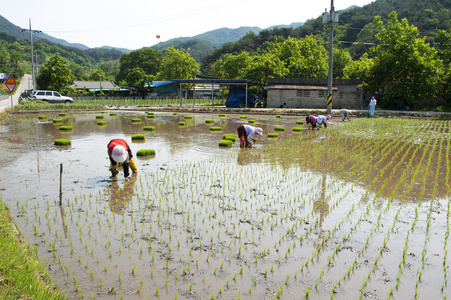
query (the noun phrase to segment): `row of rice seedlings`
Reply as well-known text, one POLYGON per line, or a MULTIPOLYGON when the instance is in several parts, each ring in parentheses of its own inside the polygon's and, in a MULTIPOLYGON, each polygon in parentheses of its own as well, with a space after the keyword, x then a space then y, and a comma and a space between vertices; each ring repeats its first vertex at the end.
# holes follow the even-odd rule
MULTIPOLYGON (((315 255, 315 253, 313 253, 312 256, 313 258, 315 255)), ((321 274, 324 274, 324 272, 321 272, 321 274)), ((324 238, 323 241, 324 243, 324 238)), ((322 242, 322 244, 323 244, 323 243, 322 242)), ((321 246, 320 245, 320 247, 321 247, 321 246)))
MULTIPOLYGON (((375 258, 375 262, 379 262, 381 260, 382 250, 383 249, 385 249, 386 245, 387 244, 390 237, 390 234, 395 225, 397 221, 397 218, 395 217, 391 228, 388 232, 386 236, 384 238, 384 244, 382 248, 381 246, 381 251, 375 258)), ((370 270, 367 276, 362 285, 361 292, 361 296, 363 296, 364 292, 365 291, 367 287, 367 283, 375 269, 373 266, 374 270, 370 270)), ((397 217, 401 209, 401 207, 400 206, 396 215, 397 217)), ((427 137, 425 134, 423 137, 423 142, 427 137)), ((390 198, 388 202, 388 206, 391 202, 392 198, 390 198)), ((391 195, 395 195, 396 191, 395 189, 391 195)), ((423 152, 423 154, 422 158, 424 158, 426 152, 423 152)), ((429 144, 431 140, 432 139, 427 139, 428 143, 429 144)), ((389 295, 390 298, 393 293, 393 290, 389 295)), ((422 159, 418 165, 419 167, 421 164, 422 159)), ((429 157, 431 157, 431 152, 429 152, 429 157)), ((420 203, 421 202, 421 198, 420 197, 419 202, 420 203)), ((427 172, 424 173, 427 174, 427 172)), ((417 174, 416 172, 415 175, 417 174)))
MULTIPOLYGON (((402 259, 398 266, 398 271, 396 277, 396 281, 395 286, 391 288, 388 297, 392 297, 395 290, 398 290, 406 261, 409 239, 410 231, 407 232, 402 255, 402 259)), ((408 170, 412 165, 411 163, 415 153, 421 148, 417 147, 409 162, 400 177, 394 191, 393 191, 392 195, 395 195, 396 191, 398 188, 408 170)), ((418 172, 415 172, 414 176, 411 181, 410 185, 407 187, 401 200, 403 204, 412 187, 418 172)), ((397 211, 396 217, 398 216, 401 209, 401 207, 397 211)), ((407 155, 407 151, 406 153, 405 155, 407 155)))
MULTIPOLYGON (((368 244, 369 239, 367 236, 367 241, 362 249, 359 253, 360 255, 363 252, 368 244)), ((329 255, 329 261, 333 261, 332 260, 334 256, 334 254, 333 253, 330 257, 329 255)), ((341 243, 338 244, 336 250, 337 250, 341 247, 340 246, 341 243)), ((345 240, 349 238, 349 234, 347 235, 345 235, 345 240)), ((368 213, 369 211, 369 207, 368 205, 366 212, 368 213)), ((353 269, 351 269, 348 271, 349 275, 352 270, 353 269)), ((362 218, 362 214, 359 219, 360 221, 362 218)), ((359 224, 357 222, 354 228, 359 224)), ((356 264, 354 262, 353 266, 355 267, 356 264)), ((339 252, 338 251, 336 251, 335 254, 339 252)), ((378 219, 380 220, 380 215, 378 219)), ((374 233, 374 228, 373 231, 374 233)), ((364 198, 363 196, 362 198, 364 198)), ((380 225, 380 222, 379 223, 380 225)), ((356 260, 355 261, 356 263, 356 260)))
MULTIPOLYGON (((444 247, 443 264, 442 262, 444 276, 442 286, 442 293, 447 286, 448 282, 448 275, 447 270, 449 269, 449 265, 447 262, 448 246, 450 226, 450 219, 451 201, 447 201, 447 205, 446 226, 446 230, 444 242, 444 247)), ((449 154, 451 147, 450 143, 450 139, 448 137, 445 154, 446 168, 445 183, 448 196, 451 195, 451 188, 449 183, 450 177, 450 169, 451 171, 450 165, 449 154)), ((448 120, 447 125, 448 129, 451 123, 448 120)))

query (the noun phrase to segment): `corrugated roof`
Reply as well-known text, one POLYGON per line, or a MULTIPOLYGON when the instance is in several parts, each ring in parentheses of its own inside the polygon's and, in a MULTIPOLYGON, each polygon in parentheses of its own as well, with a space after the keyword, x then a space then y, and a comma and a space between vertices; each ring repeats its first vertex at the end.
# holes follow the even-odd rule
POLYGON ((222 79, 219 78, 215 79, 171 79, 171 81, 181 83, 194 84, 207 83, 232 84, 252 84, 252 81, 251 81, 247 79, 222 79))
POLYGON ((117 85, 116 85, 111 81, 79 81, 75 80, 72 85, 69 86, 76 89, 99 89, 101 85, 103 91, 104 90, 117 89, 121 87, 117 85))

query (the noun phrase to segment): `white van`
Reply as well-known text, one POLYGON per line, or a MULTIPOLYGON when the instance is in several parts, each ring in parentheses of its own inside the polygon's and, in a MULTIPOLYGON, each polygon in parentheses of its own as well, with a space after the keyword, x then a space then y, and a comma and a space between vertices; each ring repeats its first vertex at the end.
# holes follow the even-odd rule
POLYGON ((30 100, 32 101, 36 100, 40 100, 45 101, 51 103, 74 103, 74 100, 70 97, 63 96, 59 94, 59 93, 55 91, 41 90, 35 90, 31 93, 30 100))

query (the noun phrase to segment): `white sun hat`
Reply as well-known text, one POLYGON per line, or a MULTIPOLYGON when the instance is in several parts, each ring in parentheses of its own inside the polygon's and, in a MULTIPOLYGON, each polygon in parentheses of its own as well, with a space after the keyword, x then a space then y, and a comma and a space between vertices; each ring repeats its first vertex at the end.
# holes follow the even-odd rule
POLYGON ((127 153, 124 147, 120 145, 116 145, 113 149, 111 155, 112 159, 116 162, 120 163, 125 161, 127 158, 127 153))
POLYGON ((262 135, 263 131, 262 128, 258 127, 256 127, 255 130, 256 134, 262 135))

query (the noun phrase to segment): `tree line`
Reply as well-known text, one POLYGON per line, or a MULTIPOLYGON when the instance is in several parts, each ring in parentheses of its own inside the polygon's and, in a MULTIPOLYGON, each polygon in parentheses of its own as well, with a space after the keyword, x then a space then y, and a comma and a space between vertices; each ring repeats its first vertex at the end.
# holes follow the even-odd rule
MULTIPOLYGON (((67 49, 56 51, 40 70, 38 81, 40 88, 49 88, 61 90, 74 79, 84 79, 99 80, 100 74, 103 80, 113 80, 122 87, 129 87, 142 95, 148 92, 148 84, 155 80, 188 79, 199 73, 220 78, 244 78, 252 80, 255 84, 255 92, 264 97, 265 93, 264 87, 267 78, 326 78, 328 70, 328 46, 327 27, 318 18, 307 21, 303 26, 295 29, 291 28, 264 30, 257 34, 250 32, 237 42, 227 43, 196 62, 188 50, 171 46, 162 51, 150 48, 144 48, 122 55, 116 60, 114 56, 115 52, 101 58, 85 54, 77 58, 78 64, 68 56, 67 49), (50 75, 57 70, 64 70, 65 74, 57 76, 66 79, 61 82, 53 83, 50 75), (86 67, 92 67, 87 73, 86 67)), ((450 107, 451 71, 450 67, 451 51, 451 32, 447 22, 442 29, 436 29, 430 24, 435 24, 447 16, 446 10, 431 12, 425 1, 407 1, 407 5, 400 10, 405 14, 413 6, 428 16, 425 20, 412 16, 428 30, 426 35, 405 18, 399 19, 398 13, 393 11, 384 17, 376 15, 369 23, 365 7, 344 12, 348 25, 339 24, 335 29, 333 59, 334 63, 333 74, 334 78, 361 79, 364 93, 377 95, 379 105, 386 108, 397 108, 399 103, 415 108, 420 100, 441 97, 445 99, 446 106, 450 107), (355 40, 350 45, 345 43, 346 39, 355 40), (354 28, 359 23, 360 29, 354 28)), ((20 52, 10 49, 7 56, 0 57, 9 57, 7 64, 18 68, 20 64, 20 52)), ((373 10, 383 6, 386 0, 379 0, 371 4, 373 10)), ((0 55, 3 50, 0 43, 0 55)))

